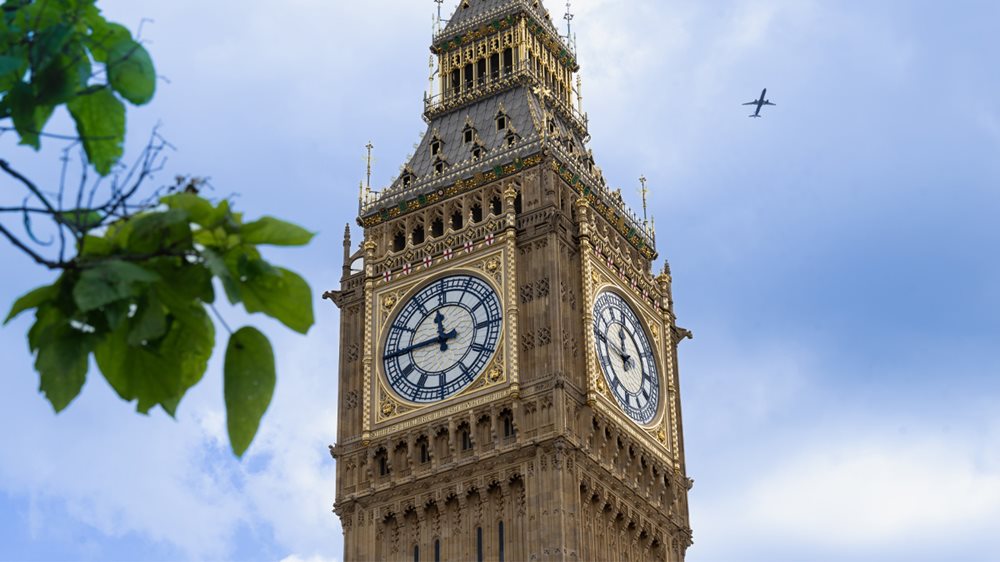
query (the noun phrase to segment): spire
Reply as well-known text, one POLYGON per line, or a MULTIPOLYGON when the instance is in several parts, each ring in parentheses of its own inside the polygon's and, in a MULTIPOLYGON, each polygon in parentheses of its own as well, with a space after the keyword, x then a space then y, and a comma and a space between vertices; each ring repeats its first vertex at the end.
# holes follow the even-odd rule
POLYGON ((490 22, 485 20, 502 17, 519 8, 532 14, 558 36, 558 32, 552 22, 550 14, 543 4, 542 0, 459 0, 456 10, 445 26, 444 33, 459 33, 469 26, 474 26, 490 22))

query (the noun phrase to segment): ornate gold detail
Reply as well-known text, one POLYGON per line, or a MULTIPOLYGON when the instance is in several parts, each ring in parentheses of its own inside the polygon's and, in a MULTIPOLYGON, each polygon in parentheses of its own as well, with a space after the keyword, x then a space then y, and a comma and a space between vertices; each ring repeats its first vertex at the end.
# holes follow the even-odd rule
POLYGON ((666 443, 666 441, 667 435, 665 430, 661 428, 657 433, 657 437, 662 443, 666 443))
POLYGON ((395 296, 390 295, 383 300, 383 307, 386 312, 390 310, 396 305, 397 301, 395 296))
POLYGON ((592 282, 595 284, 599 284, 601 280, 601 276, 599 272, 595 269, 596 270, 592 270, 591 275, 592 282))
POLYGON ((383 418, 387 418, 392 416, 396 412, 397 408, 397 404, 392 400, 387 398, 382 403, 380 407, 380 412, 383 418))
POLYGON ((489 273, 494 274, 499 270, 501 266, 501 261, 495 257, 488 260, 485 265, 485 268, 489 273))
POLYGON ((503 368, 498 364, 488 370, 487 378, 490 382, 495 384, 501 380, 503 376, 503 368))
POLYGON ((659 329, 656 324, 650 323, 649 325, 649 329, 651 334, 654 339, 655 340, 659 341, 659 329))

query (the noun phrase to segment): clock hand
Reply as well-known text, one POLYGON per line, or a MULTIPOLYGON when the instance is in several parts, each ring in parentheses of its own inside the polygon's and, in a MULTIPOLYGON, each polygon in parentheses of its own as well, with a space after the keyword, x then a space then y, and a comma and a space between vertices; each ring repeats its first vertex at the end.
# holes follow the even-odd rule
POLYGON ((625 352, 625 335, 623 329, 620 328, 619 333, 620 346, 621 346, 619 350, 617 350, 623 361, 625 369, 630 370, 631 356, 625 352))
POLYGON ((448 333, 443 333, 435 337, 396 351, 383 357, 386 359, 390 359, 405 355, 415 350, 420 349, 435 344, 440 344, 443 351, 447 349, 447 341, 458 336, 456 330, 453 330, 448 333))

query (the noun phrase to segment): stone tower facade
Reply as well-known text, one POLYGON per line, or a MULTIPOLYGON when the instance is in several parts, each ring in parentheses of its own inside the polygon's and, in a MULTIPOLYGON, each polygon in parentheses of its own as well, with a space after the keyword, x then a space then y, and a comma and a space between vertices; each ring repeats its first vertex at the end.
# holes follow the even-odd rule
POLYGON ((686 495, 692 484, 685 471, 676 346, 690 334, 675 324, 669 268, 654 276, 655 244, 653 230, 626 207, 619 193, 608 187, 588 147, 587 117, 581 110, 576 59, 538 0, 464 0, 431 45, 438 62, 424 108, 428 131, 397 179, 380 193, 362 187, 359 221, 365 236, 356 253, 346 231, 341 289, 327 294, 341 310, 338 437, 331 451, 337 462, 336 512, 344 525, 345 560, 484 561, 571 560, 682 561, 691 539, 686 495))

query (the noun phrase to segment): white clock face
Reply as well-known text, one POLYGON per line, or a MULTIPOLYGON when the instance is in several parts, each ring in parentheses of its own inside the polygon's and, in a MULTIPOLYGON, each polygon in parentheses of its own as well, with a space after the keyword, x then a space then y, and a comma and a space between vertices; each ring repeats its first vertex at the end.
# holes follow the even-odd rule
POLYGON ((658 411, 660 395, 660 383, 653 351, 640 320, 628 303, 617 293, 606 291, 599 294, 594 303, 594 329, 596 351, 609 388, 622 410, 637 423, 649 425, 658 411))
POLYGON ((497 349, 502 327, 502 313, 499 297, 488 283, 472 275, 455 275, 433 281, 406 302, 389 327, 383 354, 383 366, 390 385, 402 398, 417 403, 430 403, 445 399, 465 389, 483 372, 497 349))

